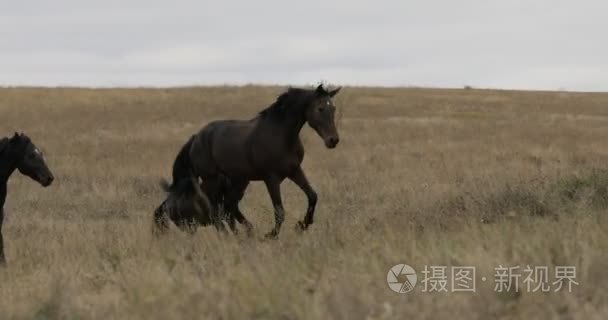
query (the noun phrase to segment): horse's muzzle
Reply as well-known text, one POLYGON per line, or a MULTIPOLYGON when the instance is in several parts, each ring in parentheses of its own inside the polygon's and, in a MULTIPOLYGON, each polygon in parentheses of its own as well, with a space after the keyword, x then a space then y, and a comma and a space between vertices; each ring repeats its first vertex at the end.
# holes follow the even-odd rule
POLYGON ((39 182, 43 187, 47 187, 51 185, 54 180, 54 176, 52 174, 50 175, 46 175, 40 178, 39 182))
POLYGON ((339 142, 339 138, 337 137, 330 137, 332 138, 328 138, 325 143, 327 148, 332 149, 336 147, 339 142))

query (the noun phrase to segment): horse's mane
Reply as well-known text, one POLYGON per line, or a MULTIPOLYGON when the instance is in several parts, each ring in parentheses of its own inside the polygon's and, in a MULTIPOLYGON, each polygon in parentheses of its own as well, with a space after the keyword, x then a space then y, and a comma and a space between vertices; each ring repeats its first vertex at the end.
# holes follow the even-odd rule
POLYGON ((3 153, 10 142, 16 139, 19 141, 19 146, 24 146, 30 143, 31 139, 26 135, 22 133, 20 134, 15 133, 17 134, 11 138, 9 138, 5 137, 1 139, 0 140, 0 153, 3 153))
POLYGON ((290 88, 279 96, 278 97, 275 102, 270 105, 270 106, 259 112, 260 117, 280 117, 284 116, 290 112, 295 112, 297 107, 304 102, 308 102, 314 95, 315 90, 310 90, 298 88, 290 88))

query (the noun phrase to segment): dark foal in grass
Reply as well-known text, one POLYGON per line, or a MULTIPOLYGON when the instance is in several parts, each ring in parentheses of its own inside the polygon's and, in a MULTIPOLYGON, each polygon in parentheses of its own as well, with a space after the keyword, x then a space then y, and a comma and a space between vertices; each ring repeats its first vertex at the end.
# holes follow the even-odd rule
POLYGON ((49 186, 54 180, 53 175, 45 163, 43 156, 39 149, 33 144, 29 137, 22 134, 15 133, 14 137, 0 139, 0 266, 6 263, 4 252, 2 230, 2 226, 4 215, 3 207, 6 199, 7 191, 7 182, 12 173, 16 170, 38 182, 45 187, 49 186))
MULTIPOLYGON (((202 184, 193 176, 188 179, 184 179, 180 180, 180 186, 177 186, 178 192, 169 192, 167 197, 154 212, 154 225, 153 234, 158 235, 165 233, 169 227, 169 221, 172 221, 180 230, 194 233, 199 226, 204 226, 213 225, 221 231, 226 231, 221 220, 226 220, 233 231, 236 233, 235 222, 234 217, 225 215, 221 212, 214 211, 207 196, 202 184)), ((164 190, 169 188, 166 182, 162 181, 161 186, 164 190)), ((228 189, 229 185, 229 181, 225 180, 223 187, 228 189)), ((225 188, 220 193, 226 193, 225 188)), ((223 204, 223 199, 220 199, 220 203, 223 204)))
POLYGON ((252 226, 239 209, 238 205, 250 181, 263 181, 268 189, 275 213, 275 226, 265 237, 272 238, 277 237, 284 219, 284 210, 281 197, 280 185, 287 178, 294 182, 308 197, 308 208, 304 219, 298 222, 297 227, 302 230, 307 229, 313 222, 315 208, 318 196, 309 183, 301 167, 304 156, 304 148, 299 136, 301 130, 307 122, 323 140, 327 148, 335 148, 339 141, 339 137, 335 124, 335 108, 332 99, 341 88, 329 92, 321 85, 314 89, 291 88, 279 96, 275 102, 251 120, 227 120, 211 122, 188 140, 179 153, 173 167, 173 183, 165 189, 174 194, 188 194, 194 184, 180 182, 190 180, 194 177, 201 179, 204 190, 210 201, 213 211, 217 212, 218 205, 223 201, 226 215, 244 225, 250 234, 252 226), (223 181, 227 178, 230 183, 229 188, 222 188, 223 181))

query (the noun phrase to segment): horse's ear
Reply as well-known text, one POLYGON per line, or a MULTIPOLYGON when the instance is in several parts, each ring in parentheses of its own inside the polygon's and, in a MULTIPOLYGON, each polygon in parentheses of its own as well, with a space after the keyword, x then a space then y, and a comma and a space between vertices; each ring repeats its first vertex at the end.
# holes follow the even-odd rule
POLYGON ((10 142, 12 143, 16 143, 20 141, 21 136, 20 136, 16 131, 11 139, 10 137, 10 142))
POLYGON ((328 93, 330 97, 334 98, 333 97, 343 88, 341 87, 336 88, 338 89, 333 90, 328 93))
POLYGON ((323 84, 319 84, 319 85, 316 89, 316 93, 319 95, 325 94, 327 93, 323 87, 323 84))

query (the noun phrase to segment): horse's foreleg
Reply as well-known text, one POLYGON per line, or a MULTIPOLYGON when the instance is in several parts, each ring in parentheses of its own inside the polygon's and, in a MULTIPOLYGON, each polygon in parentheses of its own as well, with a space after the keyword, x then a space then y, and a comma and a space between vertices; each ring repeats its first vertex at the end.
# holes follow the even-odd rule
POLYGON ((282 203, 281 197, 280 186, 282 179, 274 178, 264 180, 272 201, 274 209, 275 215, 275 226, 270 232, 265 235, 266 238, 276 238, 280 231, 280 229, 285 217, 284 209, 282 203))
POLYGON ((301 230, 306 230, 313 222, 315 209, 317 201, 317 194, 311 186, 308 181, 301 167, 297 167, 299 168, 289 177, 306 195, 308 200, 308 206, 306 214, 303 221, 298 221, 296 227, 301 230))

